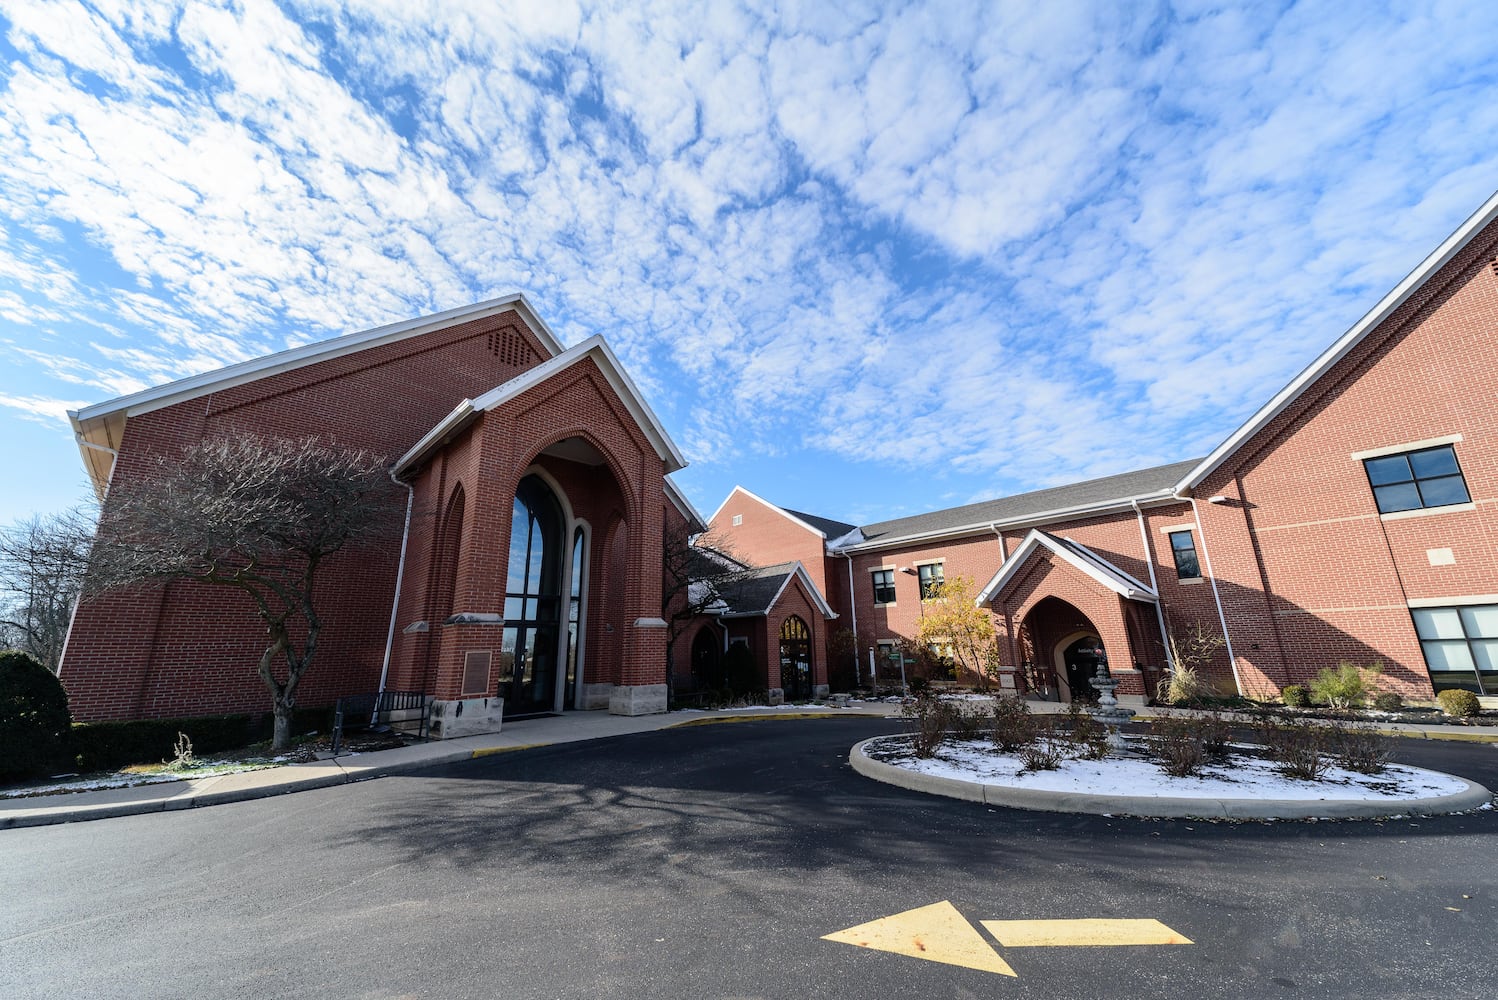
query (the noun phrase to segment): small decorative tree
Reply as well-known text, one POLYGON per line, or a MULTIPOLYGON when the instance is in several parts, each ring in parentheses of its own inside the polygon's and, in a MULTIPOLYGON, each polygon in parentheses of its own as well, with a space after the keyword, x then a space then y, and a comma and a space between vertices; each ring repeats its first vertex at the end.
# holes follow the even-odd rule
POLYGON ((922 617, 917 629, 916 640, 923 648, 938 646, 949 650, 952 659, 959 670, 974 677, 979 688, 986 690, 994 679, 990 672, 997 662, 991 654, 995 648, 996 632, 992 615, 986 608, 978 606, 975 600, 973 583, 968 577, 958 576, 930 586, 922 603, 922 617))
POLYGON ((259 656, 257 671, 272 697, 275 749, 288 746, 298 687, 315 654, 323 623, 315 604, 317 573, 329 558, 352 544, 387 539, 398 533, 401 504, 381 456, 314 440, 269 440, 246 436, 195 443, 176 455, 161 458, 152 469, 115 484, 106 502, 84 585, 88 594, 148 581, 189 580, 240 591, 250 600, 269 637, 259 656))

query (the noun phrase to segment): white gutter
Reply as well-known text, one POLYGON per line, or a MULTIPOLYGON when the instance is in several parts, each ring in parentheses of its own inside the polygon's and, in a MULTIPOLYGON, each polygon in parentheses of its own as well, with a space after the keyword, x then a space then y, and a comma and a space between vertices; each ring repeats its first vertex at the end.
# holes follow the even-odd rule
POLYGON ((377 693, 382 695, 386 687, 393 646, 393 642, 397 621, 398 609, 406 559, 409 530, 414 499, 414 487, 397 479, 393 467, 388 473, 392 481, 408 490, 408 499, 403 530, 400 557, 385 651, 377 693))
POLYGON ((1237 693, 1242 696, 1244 691, 1236 660, 1215 574, 1212 567, 1210 554, 1195 498, 1191 496, 1181 496, 1177 494, 1176 499, 1188 501, 1191 505, 1198 535, 1201 541, 1203 555, 1209 581, 1218 613, 1237 693))
MULTIPOLYGON (((1150 586, 1158 598, 1161 593, 1154 568, 1154 562, 1142 510, 1136 501, 1133 505, 1137 518, 1143 547, 1143 554, 1149 573, 1150 586)), ((1158 599, 1155 603, 1164 653, 1168 667, 1173 672, 1175 668, 1170 646, 1170 641, 1163 612, 1163 601, 1158 599)))

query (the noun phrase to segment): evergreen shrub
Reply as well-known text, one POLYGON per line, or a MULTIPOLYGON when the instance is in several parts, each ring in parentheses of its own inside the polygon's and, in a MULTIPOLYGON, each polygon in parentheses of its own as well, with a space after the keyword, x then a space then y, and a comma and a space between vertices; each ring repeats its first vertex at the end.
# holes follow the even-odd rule
POLYGON ((66 693, 57 677, 30 654, 18 650, 0 651, 0 780, 16 780, 71 769, 68 753, 71 720, 66 693))

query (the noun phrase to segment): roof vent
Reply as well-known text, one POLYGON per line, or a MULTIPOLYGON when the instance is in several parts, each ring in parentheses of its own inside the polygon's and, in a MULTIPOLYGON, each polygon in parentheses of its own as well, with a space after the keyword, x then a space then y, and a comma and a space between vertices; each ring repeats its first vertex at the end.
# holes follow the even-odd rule
POLYGON ((531 359, 531 353, 529 346, 514 327, 507 327, 500 331, 487 334, 487 344, 489 351, 504 364, 519 367, 527 367, 531 359))
POLYGON ((1498 276, 1498 257, 1495 257, 1489 264, 1490 269, 1495 276, 1498 276))

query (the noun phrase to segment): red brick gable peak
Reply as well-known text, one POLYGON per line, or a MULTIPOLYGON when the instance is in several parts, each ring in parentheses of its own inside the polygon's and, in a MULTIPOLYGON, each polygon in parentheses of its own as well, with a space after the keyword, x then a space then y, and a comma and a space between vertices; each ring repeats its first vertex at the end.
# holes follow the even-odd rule
POLYGON ((736 485, 709 519, 708 523, 715 521, 732 498, 735 493, 739 493, 760 504, 776 514, 825 541, 828 540, 826 534, 803 520, 795 516, 785 509, 759 496, 740 485, 736 485))
POLYGON ((667 474, 686 467, 687 462, 601 335, 594 335, 570 349, 507 381, 474 399, 463 400, 396 462, 393 472, 398 478, 417 468, 480 413, 498 408, 531 389, 563 373, 590 358, 666 466, 667 474))
POLYGON ((1174 494, 1181 496, 1194 489, 1283 412, 1393 314, 1498 217, 1498 191, 1352 327, 1185 476, 1175 487, 1174 494))
POLYGON ((1072 539, 1056 537, 1034 528, 1025 538, 1021 544, 1001 566, 978 596, 976 603, 981 607, 997 599, 1005 588, 1030 561, 1043 553, 1049 553, 1067 563, 1108 589, 1127 599, 1153 604, 1158 602, 1158 596, 1153 589, 1072 539))
POLYGON ((563 345, 520 293, 515 293, 474 304, 312 343, 202 373, 68 412, 85 465, 99 490, 107 479, 113 455, 119 444, 127 418, 301 368, 509 312, 517 313, 547 353, 553 356, 563 353, 563 345))

